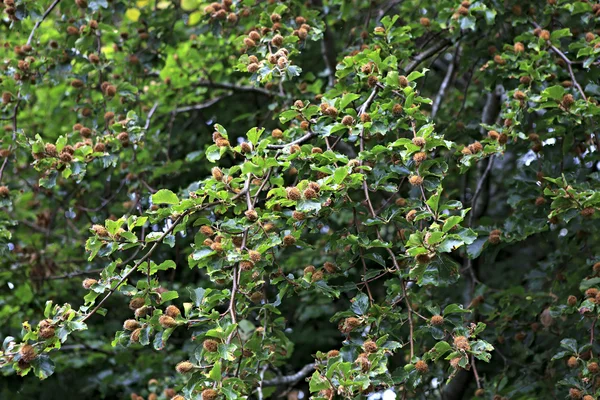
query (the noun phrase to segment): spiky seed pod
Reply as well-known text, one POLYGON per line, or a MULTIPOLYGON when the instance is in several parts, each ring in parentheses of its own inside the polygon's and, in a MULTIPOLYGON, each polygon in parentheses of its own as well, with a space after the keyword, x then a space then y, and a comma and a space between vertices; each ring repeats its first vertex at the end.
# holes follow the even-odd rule
POLYGON ((249 250, 248 253, 251 260, 256 263, 260 261, 261 261, 261 254, 257 251, 253 250, 249 250))
POLYGON ((293 246, 296 242, 296 240, 294 236, 290 235, 286 235, 283 239, 283 245, 287 247, 289 246, 293 246))
POLYGON ((410 210, 406 215, 405 217, 408 222, 411 222, 415 220, 417 212, 416 210, 410 210))
POLYGON ((250 73, 254 73, 258 71, 260 68, 259 64, 255 63, 250 63, 247 67, 247 71, 250 73))
POLYGON ((483 145, 478 141, 476 141, 468 146, 468 147, 471 152, 471 153, 475 154, 483 150, 483 145))
POLYGON ((279 129, 274 129, 271 134, 272 137, 276 139, 279 139, 283 137, 283 132, 279 129))
POLYGON ((364 350, 368 353, 374 353, 378 350, 378 346, 377 345, 374 341, 370 340, 368 340, 364 342, 363 345, 364 350))
POLYGON ((398 77, 398 82, 401 87, 407 87, 409 84, 409 82, 406 76, 402 75, 398 77))
POLYGON ((115 96, 117 92, 117 88, 113 85, 109 85, 111 84, 107 85, 105 91, 104 91, 106 96, 111 97, 115 96))
POLYGON ((301 199, 301 194, 300 190, 296 187, 289 187, 286 189, 287 199, 296 201, 301 199))
POLYGON ((338 115, 338 110, 334 107, 332 106, 328 106, 325 113, 326 114, 332 117, 332 118, 336 118, 338 115))
POLYGON ((241 151, 244 153, 248 153, 252 152, 252 148, 253 150, 251 143, 247 142, 242 142, 241 147, 241 151))
POLYGON ((248 38, 244 38, 244 43, 248 48, 252 48, 256 46, 256 44, 252 39, 247 37, 248 38))
POLYGON ((130 142, 129 141, 129 136, 127 132, 123 131, 117 135, 117 138, 122 144, 130 142))
POLYGON ((166 388, 164 391, 165 397, 172 400, 172 398, 176 395, 176 391, 174 389, 170 388, 166 388))
POLYGON ((277 61, 277 65, 280 69, 284 69, 286 66, 288 62, 288 59, 285 57, 280 57, 277 61))
POLYGON ((342 118, 342 124, 346 126, 350 126, 354 124, 354 118, 351 116, 347 115, 342 118))
POLYGON ((368 86, 370 87, 374 87, 376 86, 378 82, 378 78, 374 75, 370 75, 367 80, 368 86))
POLYGON ((589 395, 585 395, 583 398, 583 400, 595 400, 595 398, 593 396, 589 395))
POLYGON ((220 168, 216 167, 214 167, 213 169, 212 167, 211 173, 213 178, 218 181, 222 181, 224 175, 220 168))
POLYGON ((415 175, 411 175, 409 178, 409 180, 410 184, 414 186, 418 186, 422 185, 424 180, 423 179, 421 176, 415 175))
POLYGON ((308 36, 308 31, 305 29, 302 28, 298 30, 297 35, 301 40, 306 40, 308 36))
POLYGON ((323 152, 324 151, 320 148, 318 147, 314 147, 311 149, 311 153, 314 154, 322 154, 323 152))
MULTIPOLYGON (((155 393, 150 393, 148 396, 148 400, 158 400, 158 395, 155 393)), ((185 400, 184 398, 183 400, 185 400)))
POLYGON ((228 147, 230 146, 230 142, 226 139, 222 138, 215 140, 215 145, 216 143, 217 147, 223 148, 221 147, 228 147))
POLYGON ((84 86, 84 82, 82 80, 78 79, 73 79, 75 80, 71 81, 71 86, 78 89, 83 87, 84 86))
POLYGON ((10 191, 8 187, 6 186, 0 186, 0 197, 5 198, 9 196, 10 195, 10 191))
POLYGON ((134 319, 127 319, 129 320, 125 320, 123 325, 123 329, 130 331, 133 331, 139 328, 140 328, 140 323, 134 319))
POLYGON ((421 163, 427 159, 427 154, 424 152, 418 152, 413 155, 413 161, 414 161, 416 165, 420 165, 421 163))
POLYGON ((254 210, 248 210, 244 212, 246 218, 250 221, 255 221, 258 219, 258 215, 256 211, 254 210))
POLYGON ((539 34, 539 37, 544 40, 546 41, 550 40, 550 38, 551 36, 549 31, 547 30, 541 30, 539 34))
POLYGON ((80 135, 85 138, 87 138, 91 137, 92 133, 92 131, 91 129, 86 127, 82 127, 79 131, 80 135))
POLYGON ((194 366, 191 362, 187 361, 182 361, 176 365, 176 371, 181 374, 184 374, 190 372, 192 369, 193 371, 194 366))
POLYGON ((582 391, 576 388, 570 388, 569 391, 569 397, 572 399, 581 399, 582 397, 582 391))
POLYGON ((139 341, 140 337, 142 329, 143 328, 137 328, 131 333, 130 337, 130 341, 134 343, 140 342, 139 341))
POLYGON ((223 251, 223 247, 221 243, 217 242, 213 242, 210 246, 211 249, 216 252, 219 253, 223 251))
POLYGON ((415 368, 419 373, 424 374, 428 372, 428 366, 425 361, 419 360, 415 363, 415 368))
POLYGON ((580 215, 584 217, 585 218, 589 218, 595 214, 595 209, 592 207, 587 207, 582 210, 581 209, 580 215))
POLYGON ((518 100, 525 100, 526 98, 526 94, 523 92, 519 90, 518 90, 514 92, 513 97, 518 100))
POLYGON ((323 271, 319 270, 318 270, 314 272, 311 277, 311 282, 317 282, 323 279, 324 275, 323 271))
POLYGON ((292 215, 293 216, 291 217, 297 221, 301 221, 305 219, 306 217, 305 213, 304 213, 297 211, 293 211, 292 215))
POLYGON ((470 350, 470 345, 468 340, 469 339, 464 336, 458 336, 454 338, 454 345, 457 349, 466 351, 470 350))
POLYGON ((202 400, 214 400, 218 397, 218 393, 216 390, 212 389, 206 389, 202 391, 202 400))
POLYGON ((254 262, 253 262, 249 260, 244 260, 240 261, 240 268, 244 271, 248 271, 252 270, 254 266, 254 262))
POLYGON ((469 12, 468 8, 461 5, 458 9, 457 12, 459 14, 463 16, 465 16, 469 14, 469 12))
POLYGON ((590 32, 587 32, 585 36, 585 40, 588 42, 594 41, 595 37, 594 33, 590 32))
POLYGON ((503 233, 499 230, 492 230, 489 235, 488 240, 489 242, 493 244, 497 244, 500 243, 501 239, 501 234, 503 233))
POLYGON ((343 333, 347 333, 355 329, 360 326, 360 321, 358 318, 354 317, 349 317, 344 320, 343 325, 343 333))
POLYGON ((565 108, 569 108, 573 105, 575 101, 573 96, 570 94, 565 94, 562 99, 561 101, 561 105, 565 108))
POLYGON ((212 339, 206 339, 203 343, 203 347, 205 351, 213 353, 218 351, 218 342, 212 339))
POLYGON ((524 43, 518 42, 514 44, 513 48, 515 53, 520 53, 524 52, 525 48, 523 44, 524 43))
POLYGON ((499 138, 498 141, 499 144, 503 145, 507 143, 508 141, 508 135, 504 133, 502 133, 499 138))
POLYGON ((425 138, 421 137, 415 137, 412 139, 412 143, 417 146, 421 147, 425 146, 426 142, 425 138))
POLYGON ((519 80, 521 84, 528 85, 531 83, 531 77, 527 76, 522 76, 519 80))
POLYGON ((106 148, 102 142, 99 142, 94 145, 94 152, 97 153, 104 153, 104 150, 106 150, 106 148))
POLYGON ((338 270, 337 269, 336 265, 330 262, 325 262, 323 266, 324 270, 329 273, 334 273, 338 270))
POLYGON ((594 288, 590 288, 585 291, 585 293, 586 297, 590 298, 594 298, 599 293, 598 289, 594 288))
POLYGON ((35 348, 31 345, 27 344, 24 344, 19 350, 19 354, 23 362, 29 363, 34 360, 37 356, 35 348))
POLYGON ((587 367, 590 372, 594 374, 598 373, 600 371, 600 367, 598 363, 596 362, 591 362, 587 364, 587 367))
POLYGON ((144 306, 137 308, 134 312, 135 317, 138 318, 142 318, 146 316, 150 311, 150 307, 144 305, 144 306))
POLYGON ((506 64, 506 60, 503 59, 501 55, 497 54, 496 54, 493 59, 496 64, 500 65, 504 65, 506 64))
POLYGON ((2 102, 5 104, 7 104, 11 102, 12 98, 12 94, 9 92, 3 92, 2 95, 2 102))
POLYGON ((91 278, 86 278, 88 279, 83 280, 82 285, 84 288, 88 290, 99 281, 96 280, 91 278))
POLYGON ((361 72, 362 72, 368 75, 369 74, 372 72, 372 66, 370 64, 366 64, 361 67, 361 72))
POLYGON ((70 163, 72 160, 72 155, 67 152, 61 152, 60 156, 60 160, 64 163, 70 163))
POLYGON ((593 273, 596 274, 600 274, 600 262, 597 262, 593 265, 592 270, 593 268, 593 273))
POLYGON ((492 140, 498 140, 499 136, 500 136, 498 132, 494 130, 490 130, 488 133, 488 138, 490 138, 492 140))
POLYGON ((300 125, 300 128, 305 131, 309 130, 310 125, 308 121, 302 121, 300 125))
POLYGON ((233 12, 232 12, 228 14, 226 20, 227 18, 227 22, 234 24, 236 23, 238 19, 237 15, 233 12))
POLYGON ((326 357, 329 358, 327 359, 336 357, 340 355, 340 352, 337 350, 331 350, 327 353, 326 357))
POLYGON ((573 368, 577 367, 578 361, 576 357, 572 356, 568 359, 567 364, 567 365, 569 368, 573 368))
POLYGON ((431 24, 429 18, 423 17, 421 17, 419 22, 420 22, 421 25, 425 27, 429 27, 431 24))
POLYGON ((443 324, 444 322, 444 318, 440 315, 435 315, 431 317, 430 322, 433 325, 438 326, 443 324))
POLYGON ((164 329, 171 328, 178 326, 176 321, 173 317, 166 315, 161 315, 159 319, 159 323, 164 329))
POLYGON ((263 299, 264 298, 263 294, 259 291, 254 291, 256 292, 251 293, 250 297, 249 295, 250 300, 254 303, 260 303, 263 299))
POLYGON ((577 298, 575 296, 571 295, 567 297, 567 304, 572 307, 576 305, 577 303, 577 298))
POLYGON ((45 146, 45 153, 50 156, 53 157, 57 157, 58 155, 58 153, 54 144, 48 143, 45 146))
POLYGON ((199 232, 206 236, 210 236, 214 235, 214 231, 212 227, 208 225, 202 225, 199 232))
POLYGON ((316 268, 312 265, 308 265, 310 266, 305 267, 303 271, 304 276, 305 275, 312 274, 316 271, 316 268))
POLYGON ((181 310, 180 312, 179 308, 174 305, 170 305, 166 308, 165 313, 165 314, 173 318, 176 318, 180 316, 181 314, 181 310))
POLYGON ((134 297, 129 303, 129 307, 131 310, 135 310, 145 305, 145 299, 142 297, 134 297))

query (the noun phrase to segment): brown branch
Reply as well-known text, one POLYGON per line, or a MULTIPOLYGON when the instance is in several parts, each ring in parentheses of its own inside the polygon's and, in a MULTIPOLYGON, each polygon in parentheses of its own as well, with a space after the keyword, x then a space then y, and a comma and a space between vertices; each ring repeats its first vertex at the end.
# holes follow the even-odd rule
POLYGON ((315 369, 315 364, 311 363, 306 365, 300 370, 296 373, 291 375, 282 376, 268 380, 262 382, 262 386, 273 386, 294 384, 301 379, 306 376, 315 369))
POLYGON ((431 47, 415 56, 413 60, 407 65, 405 69, 404 69, 407 74, 413 71, 424 61, 439 52, 448 47, 451 43, 449 40, 445 39, 439 42, 431 47))
POLYGON ((41 18, 41 19, 36 22, 32 30, 26 43, 28 45, 30 45, 36 30, 38 29, 41 24, 47 17, 58 4, 61 0, 55 0, 44 13, 41 18))
MULTIPOLYGON (((548 40, 547 43, 553 52, 554 52, 565 62, 572 81, 580 93, 583 99, 587 102, 587 97, 586 97, 582 88, 575 77, 572 67, 573 62, 560 50, 556 47, 548 40)), ((542 27, 534 21, 532 23, 537 29, 542 27)))
POLYGON ((278 149, 283 149, 289 146, 291 146, 297 144, 302 144, 306 142, 317 135, 315 133, 311 131, 299 138, 289 143, 281 145, 267 145, 267 149, 275 150, 278 149))

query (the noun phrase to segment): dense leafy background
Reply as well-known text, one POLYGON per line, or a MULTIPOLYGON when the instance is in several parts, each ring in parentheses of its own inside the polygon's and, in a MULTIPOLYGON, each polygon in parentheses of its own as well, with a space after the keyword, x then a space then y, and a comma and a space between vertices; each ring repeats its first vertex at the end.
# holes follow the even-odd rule
POLYGON ((295 1, 104 0, 2 1, 1 53, 0 268, 0 398, 47 399, 74 397, 151 399, 278 398, 357 398, 392 390, 398 398, 489 399, 569 398, 591 400, 600 396, 597 331, 600 271, 598 94, 599 5, 592 1, 323 0, 295 1))

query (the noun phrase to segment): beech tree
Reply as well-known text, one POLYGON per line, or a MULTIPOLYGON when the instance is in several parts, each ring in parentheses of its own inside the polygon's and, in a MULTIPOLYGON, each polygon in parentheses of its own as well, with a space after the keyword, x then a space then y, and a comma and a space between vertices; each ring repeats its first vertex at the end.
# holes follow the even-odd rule
POLYGON ((600 182, 598 81, 600 4, 590 0, 401 0, 224 0, 215 4, 199 0, 2 0, 1 34, 0 251, 0 398, 117 398, 139 400, 310 398, 317 399, 508 399, 563 398, 591 400, 600 398, 598 319, 600 311, 600 182))

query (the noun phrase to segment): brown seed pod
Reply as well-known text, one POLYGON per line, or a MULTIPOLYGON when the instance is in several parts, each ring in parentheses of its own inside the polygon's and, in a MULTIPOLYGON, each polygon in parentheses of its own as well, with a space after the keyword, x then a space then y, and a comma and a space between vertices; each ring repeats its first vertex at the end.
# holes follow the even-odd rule
POLYGON ((2 95, 2 102, 5 104, 7 104, 11 102, 12 98, 12 94, 9 92, 3 92, 2 95))
POLYGON ((579 389, 575 388, 570 388, 569 391, 569 395, 571 399, 581 399, 582 397, 582 393, 579 389))
POLYGON ((515 53, 520 53, 524 52, 525 48, 523 44, 524 43, 518 42, 514 44, 513 48, 515 53))
POLYGON ((218 181, 222 181, 224 176, 224 175, 220 168, 216 167, 214 167, 213 169, 212 167, 211 173, 213 178, 218 181))
POLYGON ((567 300, 567 304, 572 307, 576 305, 577 303, 577 298, 575 296, 571 295, 569 295, 567 300))
POLYGON ((550 40, 550 38, 551 36, 549 31, 547 30, 541 30, 539 34, 539 37, 544 40, 546 41, 550 40))
POLYGON ((23 344, 19 350, 20 359, 25 363, 29 363, 34 360, 37 356, 35 348, 31 345, 27 344, 23 344))
POLYGON ((336 265, 330 262, 325 262, 323 266, 324 270, 329 273, 334 273, 338 270, 337 269, 336 265))
POLYGON ((378 78, 374 75, 370 75, 367 80, 368 86, 370 87, 374 87, 376 86, 378 82, 378 78))
POLYGON ((250 221, 255 221, 258 219, 258 215, 256 211, 254 210, 248 210, 244 212, 246 218, 250 221))
POLYGON ((424 180, 421 176, 417 175, 411 175, 409 178, 409 183, 414 186, 418 186, 422 185, 424 180))
POLYGON ((483 145, 478 141, 476 141, 468 146, 468 148, 472 154, 478 153, 479 152, 483 150, 483 145))
POLYGON ((161 315, 159 318, 159 323, 164 329, 171 328, 178 326, 176 321, 173 317, 166 315, 161 315))
POLYGON ((423 17, 421 17, 419 21, 421 25, 425 27, 429 27, 431 24, 429 18, 423 17))
POLYGON ((290 235, 286 235, 283 239, 283 244, 285 247, 292 246, 296 243, 296 240, 294 236, 290 235))
POLYGON ((595 209, 592 207, 587 207, 582 210, 581 209, 580 215, 584 217, 584 218, 588 218, 592 217, 595 213, 595 209))
POLYGON ((202 400, 214 400, 218 397, 218 393, 216 390, 212 389, 206 389, 201 392, 202 397, 202 400))
POLYGON ((500 243, 501 239, 501 234, 503 233, 499 230, 492 230, 489 235, 488 240, 489 242, 493 244, 497 244, 500 243))
POLYGON ((438 326, 443 324, 444 322, 444 318, 440 315, 435 315, 431 317, 430 322, 433 325, 438 326))
POLYGON ((187 373, 193 370, 194 366, 191 362, 187 361, 182 361, 176 365, 176 370, 178 373, 183 374, 187 373))
POLYGON ((415 220, 417 212, 416 210, 410 210, 406 215, 405 217, 408 222, 411 222, 415 220))
POLYGON ((98 282, 97 280, 89 278, 86 278, 82 283, 82 285, 84 288, 89 290, 90 288, 98 282))
POLYGON ((427 154, 424 152, 418 152, 413 155, 413 161, 414 161, 416 165, 420 165, 421 163, 427 159, 427 154))
POLYGON ((468 340, 469 339, 464 336, 458 336, 454 338, 454 345, 457 349, 466 351, 470 350, 470 345, 468 340))
POLYGON ((565 108, 567 109, 571 107, 574 103, 575 102, 574 97, 570 94, 565 94, 562 99, 561 101, 561 105, 565 108))
POLYGON ((125 321, 124 320, 123 329, 130 331, 133 331, 139 328, 140 328, 140 323, 134 319, 129 319, 125 321))
POLYGON ((496 54, 493 59, 496 64, 500 65, 504 65, 506 64, 506 60, 503 59, 501 55, 497 54, 496 54))
POLYGON ((257 72, 260 68, 259 64, 255 63, 250 63, 247 67, 247 71, 251 73, 253 73, 257 72))
POLYGON ((398 77, 398 82, 401 87, 407 87, 409 84, 409 82, 406 76, 402 75, 398 77))
POLYGON ((329 358, 327 359, 336 357, 340 355, 340 352, 337 350, 331 350, 327 353, 326 357, 329 358))
POLYGON ((254 262, 253 262, 249 260, 244 260, 240 261, 240 268, 244 271, 248 271, 252 270, 254 266, 254 262))
POLYGON ((206 339, 203 343, 203 347, 205 351, 213 353, 218 351, 218 342, 212 339, 206 339))
POLYGON ((105 90, 104 91, 105 95, 109 97, 112 97, 116 95, 117 89, 114 85, 109 85, 111 84, 107 85, 105 90))
POLYGON ((293 211, 292 216, 293 219, 297 221, 301 221, 305 219, 306 217, 305 213, 297 211, 293 211))
POLYGON ((9 196, 10 195, 10 191, 8 187, 6 186, 0 186, 0 197, 5 198, 9 196))
POLYGON ((427 363, 421 360, 418 360, 415 364, 415 368, 419 373, 424 374, 428 372, 428 367, 427 363))
POLYGON ((525 100, 527 97, 525 93, 519 90, 518 90, 514 92, 513 97, 518 100, 525 100))
POLYGON ((368 353, 374 353, 378 350, 378 346, 377 345, 374 341, 370 340, 368 340, 364 342, 363 345, 364 350, 368 353))
POLYGON ((256 263, 260 261, 261 261, 261 254, 257 251, 253 250, 249 250, 248 253, 251 260, 256 263))
POLYGON ((342 118, 342 124, 348 126, 349 126, 353 125, 354 121, 354 118, 351 116, 347 115, 342 118))
POLYGON ((569 368, 573 368, 577 367, 578 361, 576 357, 572 356, 568 359, 567 364, 567 365, 569 368))
POLYGON ((347 317, 343 322, 342 328, 342 332, 347 333, 355 329, 361 325, 359 324, 361 324, 359 319, 355 317, 347 317))
POLYGON ((287 199, 296 201, 301 199, 301 194, 300 190, 296 187, 288 187, 286 190, 287 199))
POLYGON ((176 318, 180 316, 181 314, 181 310, 180 312, 179 308, 174 305, 170 305, 166 308, 165 313, 165 315, 167 315, 173 318, 176 318))
POLYGON ((129 303, 129 307, 131 310, 135 310, 145 305, 145 299, 142 297, 134 297, 129 303))

